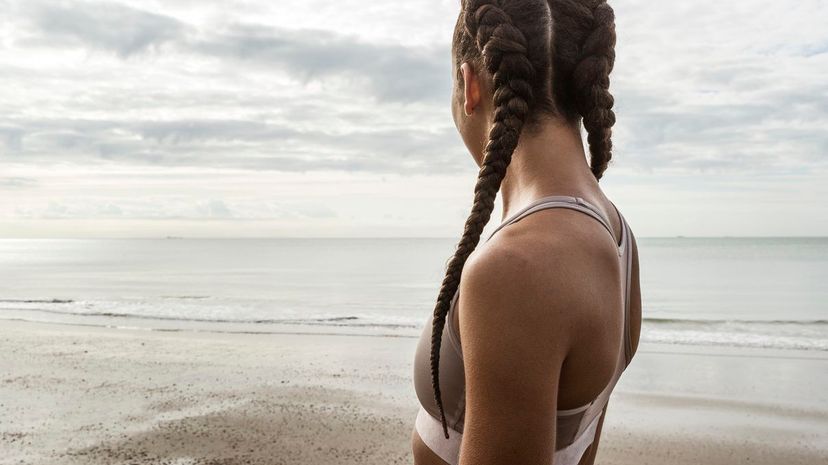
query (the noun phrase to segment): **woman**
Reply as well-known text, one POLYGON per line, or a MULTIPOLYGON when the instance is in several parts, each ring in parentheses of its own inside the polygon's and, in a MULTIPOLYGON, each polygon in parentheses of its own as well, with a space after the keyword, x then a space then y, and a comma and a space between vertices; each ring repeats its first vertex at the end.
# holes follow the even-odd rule
POLYGON ((480 168, 472 211, 442 284, 432 319, 420 338, 414 368, 415 387, 422 406, 416 420, 412 443, 416 465, 593 464, 609 395, 637 348, 641 315, 637 251, 633 235, 623 217, 597 184, 611 157, 610 132, 615 119, 608 77, 613 66, 615 38, 613 10, 603 1, 582 0, 463 0, 453 39, 454 76, 453 117, 464 142, 480 168), (475 250, 500 190, 505 219, 482 246, 475 250), (589 164, 580 135, 581 122, 588 132, 589 164))

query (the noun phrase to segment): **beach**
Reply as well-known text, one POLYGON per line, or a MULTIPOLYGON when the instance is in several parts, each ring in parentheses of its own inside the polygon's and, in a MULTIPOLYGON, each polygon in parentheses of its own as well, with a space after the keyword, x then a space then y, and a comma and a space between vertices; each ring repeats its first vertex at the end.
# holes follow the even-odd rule
MULTIPOLYGON (((412 463, 409 443, 418 405, 410 377, 416 339, 408 337, 344 334, 271 333, 266 334, 184 331, 154 331, 12 321, 2 321, 0 333, 0 464, 379 464, 412 463)), ((597 464, 828 464, 828 362, 825 352, 644 344, 612 395, 597 464)))

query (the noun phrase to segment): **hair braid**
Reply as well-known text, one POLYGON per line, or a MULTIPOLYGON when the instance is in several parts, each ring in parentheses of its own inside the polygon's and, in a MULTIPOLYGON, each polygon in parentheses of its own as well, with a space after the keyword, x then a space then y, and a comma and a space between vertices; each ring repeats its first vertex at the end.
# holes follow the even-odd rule
POLYGON ((583 119, 584 126, 588 133, 591 169, 595 177, 600 180, 612 157, 611 129, 615 123, 615 115, 613 111, 614 99, 609 91, 610 81, 609 76, 614 66, 616 38, 613 9, 603 0, 587 0, 583 11, 587 11, 590 27, 578 53, 578 59, 572 71, 571 82, 575 97, 574 106, 583 119))
MULTIPOLYGON (((458 288, 464 264, 479 242, 482 231, 491 217, 496 196, 511 160, 522 130, 530 115, 535 99, 533 84, 537 75, 535 65, 528 55, 527 36, 514 22, 508 10, 516 6, 505 0, 464 0, 461 14, 464 28, 460 33, 471 39, 486 71, 493 76, 493 98, 495 105, 493 121, 480 170, 474 190, 474 200, 471 212, 466 221, 462 236, 450 261, 439 291, 433 317, 431 353, 431 367, 432 385, 440 414, 445 437, 449 437, 447 422, 441 396, 439 381, 439 365, 442 334, 451 303, 458 288)), ((542 52, 548 57, 548 49, 542 52)))

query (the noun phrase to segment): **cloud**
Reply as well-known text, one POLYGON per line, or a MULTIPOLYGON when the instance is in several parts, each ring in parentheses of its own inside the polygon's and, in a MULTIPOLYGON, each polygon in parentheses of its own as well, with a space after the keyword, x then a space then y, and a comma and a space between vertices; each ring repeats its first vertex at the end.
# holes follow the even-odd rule
POLYGON ((199 210, 202 215, 209 218, 229 218, 234 216, 232 212, 223 201, 214 199, 207 202, 203 205, 199 207, 199 210))
MULTIPOLYGON (((427 230, 434 204, 468 201, 476 170, 455 129, 449 112, 451 27, 457 10, 457 0, 423 1, 398 4, 358 0, 246 1, 241 9, 234 0, 148 2, 140 0, 0 0, 0 214, 4 219, 45 217, 164 220, 178 218, 232 222, 258 217, 309 225, 326 219, 367 224, 367 211, 427 230), (397 194, 376 195, 361 184, 362 175, 414 181, 397 194), (325 177, 337 171, 337 179, 278 192, 281 176, 325 177), (409 199, 406 209, 399 209, 399 197, 434 195, 429 204, 409 199), (456 179, 428 184, 442 175, 468 176, 469 186, 456 179), (337 203, 350 192, 361 209, 337 203), (251 190, 251 176, 273 176, 251 190), (108 173, 90 181, 75 172, 108 173), (198 173, 183 179, 174 177, 179 172, 198 173), (265 191, 279 202, 262 200, 265 191), (415 219, 411 205, 422 209, 415 219), (151 169, 152 178, 137 175, 151 169)), ((828 6, 823 0, 803 0, 794 6, 769 0, 699 1, 691 4, 615 1, 618 34, 617 59, 611 80, 618 122, 613 131, 614 161, 601 183, 609 189, 632 189, 637 203, 670 202, 677 190, 691 197, 711 192, 742 201, 753 197, 757 212, 771 199, 822 198, 821 181, 828 172, 828 85, 828 30, 822 25, 828 6)), ((674 233, 666 207, 650 221, 656 231, 674 233)), ((742 227, 761 230, 765 216, 753 223, 733 223, 730 232, 742 227)), ((447 213, 444 231, 456 232, 455 218, 447 213)), ((468 209, 448 206, 461 222, 468 209)), ((675 211, 674 219, 683 220, 691 210, 675 211)))
POLYGON ((41 31, 40 45, 61 46, 61 42, 67 41, 81 45, 112 51, 122 58, 127 58, 137 53, 157 48, 166 43, 181 38, 186 28, 184 24, 168 16, 153 13, 110 2, 77 2, 65 1, 34 2, 27 4, 27 9, 34 26, 41 31))
POLYGON ((215 198, 204 199, 194 198, 143 198, 130 196, 128 192, 120 192, 116 195, 106 196, 96 196, 91 191, 85 194, 59 200, 31 198, 23 205, 13 206, 15 216, 26 219, 45 220, 81 218, 96 219, 153 220, 228 220, 251 221, 282 220, 299 220, 308 219, 313 221, 332 219, 338 216, 337 212, 329 206, 319 202, 310 200, 281 200, 245 199, 227 200, 215 198))
POLYGON ((0 147, 2 147, 5 152, 17 152, 21 150, 22 136, 24 132, 24 129, 20 127, 0 125, 0 147))
MULTIPOLYGON (((8 153, 42 160, 49 157, 157 165, 232 166, 252 169, 422 171, 457 168, 467 161, 447 114, 450 87, 448 43, 405 44, 317 26, 280 24, 265 15, 257 22, 231 14, 212 20, 118 3, 38 2, 19 9, 31 26, 29 39, 51 48, 74 47, 112 52, 122 63, 102 61, 97 74, 71 68, 61 70, 61 77, 26 72, 26 66, 9 68, 19 81, 51 92, 38 116, 14 114, 20 107, 1 106, 0 145, 8 153), (131 61, 136 54, 144 54, 140 62, 131 61), (83 98, 60 97, 77 93, 83 98)), ((821 52, 827 39, 806 26, 779 37, 761 36, 749 41, 759 27, 791 12, 776 6, 746 22, 712 29, 722 17, 739 14, 743 4, 693 9, 683 23, 665 21, 666 10, 623 1, 616 7, 619 26, 618 62, 612 79, 618 115, 613 169, 689 172, 762 172, 801 164, 821 170, 827 161, 825 128, 828 118, 828 86, 820 73, 806 71, 828 67, 828 55, 821 52)), ((213 7, 225 12, 227 5, 213 7)))
POLYGON ((106 162, 168 166, 202 166, 293 171, 326 170, 397 172, 403 167, 410 172, 437 172, 470 164, 470 158, 462 154, 457 134, 452 130, 442 130, 387 128, 353 130, 344 132, 317 128, 300 130, 283 125, 247 120, 178 120, 166 122, 71 119, 17 121, 27 131, 21 134, 20 150, 7 154, 6 160, 49 163, 59 153, 61 161, 90 162, 106 162))
POLYGON ((329 78, 351 79, 353 87, 364 86, 369 96, 385 101, 407 102, 446 101, 451 80, 449 54, 445 46, 409 47, 393 43, 370 43, 356 37, 320 29, 297 30, 265 24, 233 23, 216 28, 191 26, 172 17, 113 3, 71 1, 56 3, 36 2, 25 8, 36 36, 24 42, 43 46, 58 47, 77 46, 113 52, 125 60, 141 52, 165 53, 159 49, 167 43, 170 47, 169 52, 185 56, 201 56, 219 59, 218 65, 232 68, 241 64, 285 72, 300 82, 329 78))
POLYGON ((11 176, 13 177, 0 177, 0 190, 7 189, 22 189, 35 187, 39 185, 39 181, 35 178, 29 177, 11 176))
POLYGON ((373 95, 382 100, 409 102, 434 101, 445 101, 451 84, 450 71, 450 57, 445 47, 425 47, 415 48, 392 44, 368 43, 357 38, 323 30, 292 30, 252 24, 232 24, 224 31, 193 40, 188 44, 193 50, 204 55, 267 67, 287 70, 293 76, 303 81, 329 77, 344 77, 353 78, 369 87, 373 95))
POLYGON ((617 124, 615 130, 617 166, 663 173, 697 173, 714 172, 751 175, 759 173, 784 173, 804 170, 817 173, 828 169, 828 137, 823 129, 828 123, 828 82, 824 78, 824 70, 828 69, 828 55, 801 52, 818 49, 828 36, 811 14, 828 13, 828 4, 808 0, 793 9, 775 2, 716 2, 702 0, 672 12, 641 2, 625 2, 616 7, 618 26, 618 57, 612 80, 612 91, 616 97, 617 124))

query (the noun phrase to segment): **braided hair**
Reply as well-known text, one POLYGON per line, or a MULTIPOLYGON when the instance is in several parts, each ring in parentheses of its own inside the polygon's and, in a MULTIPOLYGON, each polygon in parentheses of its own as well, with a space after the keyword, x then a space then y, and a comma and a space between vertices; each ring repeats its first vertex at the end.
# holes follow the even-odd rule
POLYGON ((496 198, 522 131, 533 129, 543 115, 556 115, 572 122, 581 116, 588 133, 592 172, 599 180, 611 157, 610 129, 614 122, 608 76, 613 66, 615 37, 612 9, 602 0, 462 0, 462 7, 455 29, 453 47, 456 69, 464 62, 472 63, 477 72, 484 71, 493 78, 494 117, 475 186, 472 210, 465 223, 463 234, 447 266, 434 309, 430 357, 432 385, 445 436, 449 436, 439 382, 439 363, 443 329, 466 261, 478 244, 483 230, 491 216, 496 198))
POLYGON ((591 169, 596 179, 600 180, 612 157, 611 129, 615 122, 615 115, 613 111, 614 99, 609 90, 610 83, 609 76, 614 66, 616 37, 614 11, 605 0, 549 0, 555 32, 553 40, 553 85, 554 99, 564 116, 570 120, 580 116, 588 135, 591 169))

